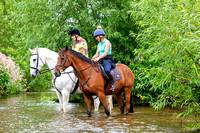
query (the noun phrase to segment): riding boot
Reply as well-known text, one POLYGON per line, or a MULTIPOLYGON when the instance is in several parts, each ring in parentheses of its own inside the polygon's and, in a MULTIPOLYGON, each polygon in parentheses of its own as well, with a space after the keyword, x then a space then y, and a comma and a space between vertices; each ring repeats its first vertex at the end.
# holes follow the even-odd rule
POLYGON ((114 75, 115 74, 111 71, 109 75, 107 76, 109 76, 110 86, 110 91, 114 91, 116 88, 115 80, 114 75))

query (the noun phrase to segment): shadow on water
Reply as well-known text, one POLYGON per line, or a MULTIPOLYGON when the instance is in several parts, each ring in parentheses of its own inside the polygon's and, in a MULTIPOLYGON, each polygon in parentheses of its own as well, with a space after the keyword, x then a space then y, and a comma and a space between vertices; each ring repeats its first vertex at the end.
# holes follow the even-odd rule
MULTIPOLYGON (((86 106, 83 104, 69 103, 69 109, 67 114, 60 113, 59 108, 59 104, 53 101, 49 101, 41 100, 41 93, 26 93, 12 96, 8 96, 0 99, 0 132, 183 132, 182 127, 181 121, 176 119, 177 113, 181 113, 176 110, 167 109, 160 111, 155 111, 151 108, 147 107, 136 106, 134 109, 135 113, 129 114, 128 116, 119 113, 119 107, 114 107, 111 113, 113 117, 107 117, 104 111, 102 105, 99 112, 92 112, 92 117, 87 117, 87 113, 86 106)), ((51 95, 55 93, 49 93, 51 95)))

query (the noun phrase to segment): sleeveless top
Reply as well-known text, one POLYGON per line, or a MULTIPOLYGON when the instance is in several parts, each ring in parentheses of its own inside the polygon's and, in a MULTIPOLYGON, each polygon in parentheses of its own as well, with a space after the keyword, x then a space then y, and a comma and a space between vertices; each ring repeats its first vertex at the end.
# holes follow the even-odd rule
MULTIPOLYGON (((105 46, 106 46, 106 43, 107 41, 110 41, 106 39, 104 39, 104 41, 101 43, 101 41, 98 43, 98 51, 99 51, 99 56, 101 56, 105 52, 105 46)), ((107 55, 111 55, 112 48, 111 45, 110 45, 110 47, 107 55)), ((110 43, 110 44, 112 44, 110 43)))

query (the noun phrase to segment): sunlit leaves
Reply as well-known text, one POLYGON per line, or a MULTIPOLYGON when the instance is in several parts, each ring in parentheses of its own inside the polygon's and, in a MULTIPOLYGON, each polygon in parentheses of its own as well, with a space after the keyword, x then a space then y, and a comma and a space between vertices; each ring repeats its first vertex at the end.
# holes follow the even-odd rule
MULTIPOLYGON (((200 67, 198 63, 200 58, 199 57, 200 40, 199 31, 200 24, 199 21, 200 20, 199 11, 200 3, 195 1, 183 0, 173 1, 169 0, 163 1, 154 0, 156 1, 144 0, 140 0, 142 1, 132 3, 133 9, 132 15, 136 22, 141 28, 139 33, 132 33, 131 35, 135 36, 141 46, 137 51, 144 51, 145 55, 143 56, 148 59, 143 62, 140 67, 144 71, 141 71, 140 75, 145 75, 148 73, 150 81, 151 86, 146 86, 156 91, 158 95, 157 101, 151 103, 156 109, 160 109, 168 105, 175 107, 179 106, 183 107, 185 106, 190 107, 185 113, 179 115, 181 116, 186 116, 194 112, 189 110, 194 110, 199 107, 199 103, 200 79, 199 75, 200 67), (145 66, 145 64, 152 64, 153 67, 150 68, 145 66)), ((143 80, 138 82, 138 84, 148 84, 143 80)))
MULTIPOLYGON (((0 38, 2 38, 4 42, 0 45, 6 47, 3 51, 7 54, 11 54, 12 57, 15 57, 15 61, 19 63, 20 67, 25 71, 25 75, 27 76, 29 85, 39 88, 44 88, 42 83, 44 82, 45 78, 37 77, 42 80, 37 80, 37 82, 33 82, 29 75, 29 58, 30 54, 27 48, 34 48, 37 46, 42 47, 46 47, 52 50, 57 51, 57 46, 64 47, 67 45, 70 47, 73 43, 68 33, 72 28, 76 28, 80 30, 81 36, 87 40, 88 44, 89 51, 89 55, 91 58, 96 51, 96 44, 98 43, 93 36, 93 33, 96 29, 98 25, 101 25, 103 29, 106 33, 106 37, 109 39, 112 44, 113 50, 113 54, 116 62, 120 61, 123 63, 128 62, 128 60, 134 58, 131 54, 133 49, 137 45, 134 40, 130 35, 129 37, 129 31, 136 31, 136 28, 134 24, 134 20, 130 16, 131 12, 130 11, 131 7, 130 5, 130 1, 124 0, 118 0, 114 1, 108 0, 100 1, 96 0, 90 1, 92 0, 67 0, 63 1, 59 0, 33 0, 13 1, 15 0, 7 1, 5 0, 8 14, 5 15, 1 14, 1 18, 2 16, 0 27, 3 27, 3 32, 0 31, 0 38), (10 52, 10 48, 14 48, 16 52, 10 52), (127 60, 123 61, 125 54, 127 54, 127 60), (5 33, 10 33, 9 35, 5 35, 5 33)), ((49 77, 45 80, 48 81, 49 77)))

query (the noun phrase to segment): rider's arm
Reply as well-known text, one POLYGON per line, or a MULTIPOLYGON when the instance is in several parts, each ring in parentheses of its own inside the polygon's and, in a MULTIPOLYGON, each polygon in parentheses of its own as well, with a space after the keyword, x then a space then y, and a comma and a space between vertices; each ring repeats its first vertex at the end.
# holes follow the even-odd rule
POLYGON ((97 46, 96 54, 94 55, 92 59, 94 59, 98 57, 99 55, 98 48, 97 46))
POLYGON ((107 41, 106 44, 105 48, 105 52, 99 57, 98 58, 100 59, 106 56, 108 53, 110 46, 111 45, 109 41, 107 41))

